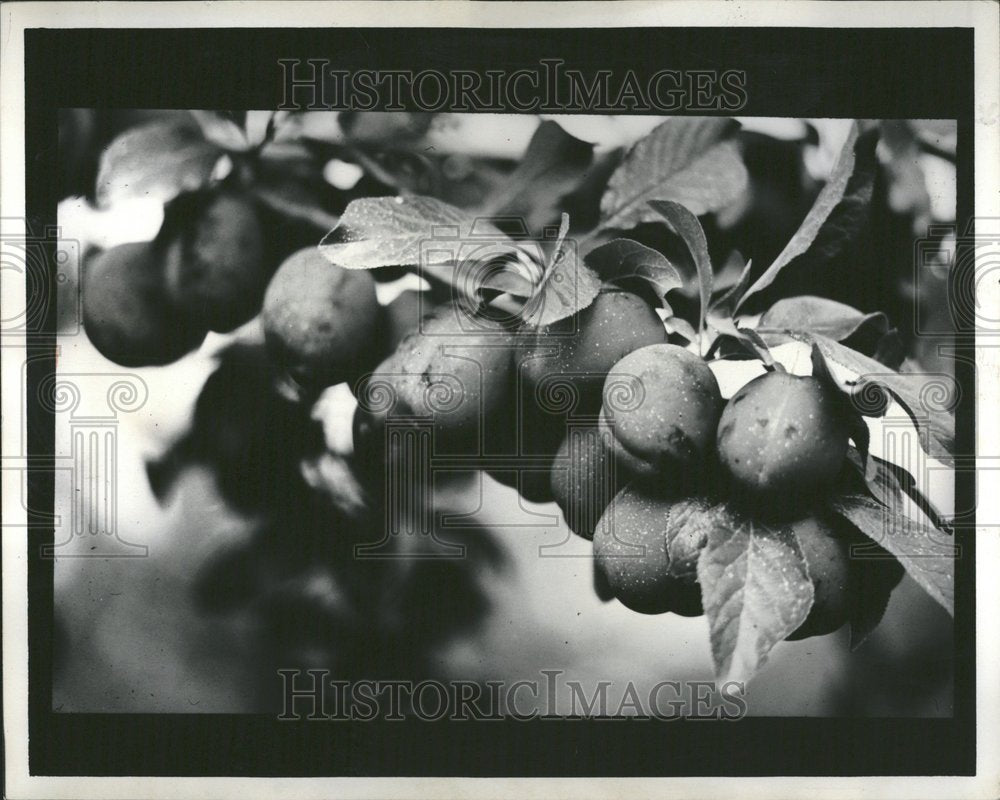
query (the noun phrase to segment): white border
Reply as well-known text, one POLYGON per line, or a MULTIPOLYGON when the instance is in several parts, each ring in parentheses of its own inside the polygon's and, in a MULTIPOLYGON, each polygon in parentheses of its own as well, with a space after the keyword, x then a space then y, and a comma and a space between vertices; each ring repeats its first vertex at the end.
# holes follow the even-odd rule
MULTIPOLYGON (((446 27, 768 27, 974 27, 976 82, 976 215, 1000 219, 1000 181, 998 5, 991 2, 803 2, 631 1, 612 3, 473 3, 445 2, 351 2, 5 3, 0 10, 0 117, 0 150, 4 155, 0 177, 0 217, 24 218, 24 133, 23 30, 28 27, 89 28, 442 26, 446 27)), ((1000 647, 995 610, 1000 608, 1000 540, 996 530, 979 530, 977 566, 978 774, 976 778, 876 778, 454 779, 37 778, 27 775, 26 572, 24 535, 9 527, 3 536, 3 685, 7 798, 185 798, 259 796, 282 798, 550 797, 607 798, 757 796, 778 800, 785 798, 995 798, 1000 796, 1000 751, 997 734, 1000 723, 1000 647)), ((978 453, 1000 447, 1000 350, 984 347, 977 350, 979 402, 987 412, 977 416, 978 453)), ((20 398, 4 393, 3 452, 8 453, 20 440, 20 398)), ((24 522, 17 477, 3 472, 4 523, 24 522)), ((980 486, 980 518, 1000 521, 1000 487, 980 486)), ((18 385, 19 351, 4 345, 3 379, 7 387, 18 385)), ((21 307, 24 285, 7 278, 0 287, 3 307, 21 307)), ((988 285, 978 299, 998 318, 1000 287, 988 285)))

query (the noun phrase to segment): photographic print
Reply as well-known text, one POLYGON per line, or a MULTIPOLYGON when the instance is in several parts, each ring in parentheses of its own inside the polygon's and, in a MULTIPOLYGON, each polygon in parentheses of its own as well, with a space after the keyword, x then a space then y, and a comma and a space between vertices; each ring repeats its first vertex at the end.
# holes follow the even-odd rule
POLYGON ((470 796, 669 796, 857 794, 860 780, 879 796, 992 797, 996 779, 994 706, 997 698, 976 676, 995 668, 994 386, 997 240, 996 75, 996 8, 981 4, 914 5, 914 27, 886 28, 887 3, 859 4, 867 17, 849 29, 837 4, 761 4, 736 24, 724 4, 621 3, 621 14, 590 4, 304 4, 298 28, 290 5, 260 3, 261 19, 209 3, 182 29, 167 4, 135 4, 99 25, 75 2, 58 25, 23 6, 16 47, 5 46, 3 83, 23 82, 22 115, 4 115, 4 152, 23 154, 23 183, 4 177, 4 710, 10 796, 470 796), (580 13, 572 28, 545 17, 580 13))

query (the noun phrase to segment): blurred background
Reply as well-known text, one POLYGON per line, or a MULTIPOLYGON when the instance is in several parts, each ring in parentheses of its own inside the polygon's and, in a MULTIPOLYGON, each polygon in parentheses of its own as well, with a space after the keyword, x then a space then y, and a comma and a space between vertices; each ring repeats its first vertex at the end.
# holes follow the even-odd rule
MULTIPOLYGON (((100 250, 125 242, 152 240, 163 222, 163 203, 154 198, 95 203, 99 156, 115 137, 138 124, 188 118, 188 112, 67 110, 60 113, 60 234, 80 259, 62 266, 58 371, 63 376, 127 374, 137 400, 116 418, 111 453, 115 486, 93 490, 101 468, 84 462, 57 474, 56 510, 54 710, 65 712, 271 712, 280 701, 279 668, 325 667, 341 678, 543 680, 541 670, 562 670, 561 681, 633 683, 641 693, 662 680, 712 680, 707 619, 640 615, 596 595, 589 543, 570 534, 555 504, 536 505, 481 473, 456 474, 435 486, 434 513, 461 515, 461 524, 437 529, 439 541, 464 546, 464 558, 413 559, 401 543, 395 559, 357 561, 350 553, 358 541, 379 541, 381 519, 352 511, 359 494, 342 456, 350 453, 351 397, 341 389, 328 390, 313 409, 301 409, 273 391, 257 319, 228 334, 211 333, 199 349, 168 366, 124 370, 100 356, 78 324, 80 273, 100 250), (74 535, 84 519, 113 523, 123 552, 144 557, 95 556, 90 537, 74 535)), ((516 168, 544 118, 534 116, 377 114, 323 115, 290 121, 308 141, 308 177, 294 194, 275 177, 275 186, 318 241, 349 201, 359 197, 426 191, 460 206, 471 205, 516 168)), ((882 310, 900 331, 906 358, 922 370, 952 373, 953 365, 914 331, 918 314, 922 330, 949 331, 952 325, 943 302, 950 233, 927 228, 955 221, 955 125, 948 121, 883 122, 871 223, 850 257, 850 276, 832 269, 786 291, 832 297, 867 311, 882 310), (941 254, 941 270, 914 273, 914 245, 924 239, 941 254)), ((847 631, 780 645, 747 690, 748 714, 762 716, 948 716, 952 710, 952 620, 908 578, 903 578, 876 633, 851 654, 847 631)), ((795 231, 827 177, 848 133, 850 120, 746 119, 738 136, 751 182, 737 204, 703 220, 717 266, 733 251, 769 264, 795 231)), ((575 225, 587 226, 588 201, 628 146, 662 121, 661 117, 554 117, 567 137, 594 145, 593 187, 552 173, 575 225)), ((57 407, 57 449, 63 455, 74 453, 77 409, 57 407)), ((393 274, 379 283, 379 301, 386 305, 422 284, 393 274)), ((717 282, 735 281, 722 265, 717 282)))

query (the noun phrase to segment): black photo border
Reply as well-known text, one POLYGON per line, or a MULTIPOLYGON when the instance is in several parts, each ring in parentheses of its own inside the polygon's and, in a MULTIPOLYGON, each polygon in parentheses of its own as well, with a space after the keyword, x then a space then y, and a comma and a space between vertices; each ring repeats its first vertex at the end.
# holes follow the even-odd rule
MULTIPOLYGON (((965 534, 956 573, 954 716, 949 719, 749 718, 734 722, 551 719, 493 722, 289 722, 262 715, 60 714, 52 712, 53 563, 39 554, 55 533, 43 510, 53 508, 54 479, 44 460, 54 452, 54 415, 38 402, 40 388, 55 369, 55 316, 53 309, 27 342, 27 427, 30 470, 28 487, 29 771, 34 776, 154 776, 741 776, 972 775, 975 771, 975 536, 965 534)), ((632 69, 641 76, 663 68, 745 70, 748 104, 737 113, 749 116, 896 118, 952 118, 958 120, 958 226, 974 217, 974 79, 973 28, 686 28, 550 29, 374 28, 356 29, 30 29, 25 32, 26 145, 26 200, 30 230, 55 230, 58 162, 57 113, 59 108, 274 108, 283 100, 279 58, 328 58, 344 69, 535 69, 542 58, 559 57, 583 71, 632 69)), ((958 331, 956 359, 963 404, 957 412, 958 453, 974 453, 975 339, 972 329, 958 331)), ((974 473, 957 471, 956 508, 974 508, 974 473)))

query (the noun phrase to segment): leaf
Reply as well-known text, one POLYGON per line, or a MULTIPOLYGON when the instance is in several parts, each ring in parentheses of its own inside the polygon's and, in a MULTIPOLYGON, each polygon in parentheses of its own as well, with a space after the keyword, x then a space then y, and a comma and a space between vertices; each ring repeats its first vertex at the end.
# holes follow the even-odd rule
POLYGON ((953 614, 955 545, 951 538, 933 528, 902 515, 898 510, 883 506, 872 499, 861 495, 849 495, 834 498, 829 502, 832 508, 879 545, 896 557, 914 580, 951 614, 953 614))
POLYGON ((665 309, 670 309, 665 297, 670 291, 681 286, 683 282, 681 275, 673 264, 660 252, 630 239, 615 239, 592 250, 585 258, 586 263, 593 268, 602 280, 612 282, 636 278, 644 281, 651 286, 665 309))
POLYGON ((799 627, 807 617, 813 601, 814 591, 800 547, 792 531, 786 528, 772 527, 738 516, 725 505, 717 508, 716 522, 708 534, 707 544, 700 554, 697 569, 705 611, 709 620, 711 647, 717 675, 720 680, 749 678, 763 666, 771 649, 799 627))
POLYGON ((655 200, 650 202, 650 206, 669 223, 672 228, 685 242, 694 260, 699 282, 700 306, 698 332, 704 330, 706 317, 711 297, 714 277, 704 230, 697 218, 690 210, 675 202, 655 200))
POLYGON ((479 252, 498 255, 500 251, 511 251, 516 249, 511 241, 488 221, 478 218, 429 196, 364 198, 352 201, 345 210, 338 225, 320 243, 320 251, 332 262, 349 269, 369 269, 387 266, 438 265, 460 261, 479 252))
POLYGON ((598 295, 600 287, 600 278, 578 258, 576 248, 567 246, 566 241, 569 225, 568 215, 563 214, 561 227, 554 252, 531 299, 522 309, 522 318, 526 324, 537 327, 548 325, 568 317, 589 306, 598 295))
POLYGON ((775 343, 789 340, 785 332, 789 330, 806 331, 823 335, 837 341, 849 339, 864 328, 874 330, 879 338, 889 332, 888 320, 882 312, 875 312, 866 314, 848 305, 824 298, 812 296, 799 296, 780 300, 762 315, 756 329, 766 342, 771 337, 775 343))
POLYGON ((243 126, 246 116, 242 113, 238 119, 231 113, 202 110, 192 110, 191 113, 200 126, 205 139, 230 152, 244 152, 249 150, 251 146, 243 126))
POLYGON ((697 216, 726 207, 745 190, 748 180, 747 172, 733 137, 739 126, 735 121, 723 118, 672 117, 668 119, 635 144, 610 179, 601 201, 600 229, 628 230, 644 222, 656 221, 647 204, 649 200, 671 200, 682 204, 697 216))
POLYGON ((890 399, 895 400, 911 418, 917 430, 921 446, 928 454, 949 465, 954 463, 955 418, 948 408, 954 407, 956 397, 942 402, 941 393, 950 397, 951 390, 959 388, 950 377, 940 373, 924 374, 899 373, 874 360, 820 334, 795 334, 796 339, 814 344, 814 365, 820 359, 837 388, 851 397, 856 410, 868 416, 882 416, 890 399), (830 364, 837 365, 856 377, 839 379, 830 364))
POLYGON ((216 163, 223 154, 222 148, 205 140, 199 127, 193 121, 175 120, 160 121, 130 129, 116 138, 101 156, 96 185, 96 200, 99 205, 108 206, 121 200, 148 198, 166 203, 184 192, 198 190, 209 182, 216 163))
POLYGON ((669 333, 675 333, 685 338, 690 343, 695 343, 698 339, 698 333, 694 330, 693 326, 682 317, 674 316, 669 316, 663 321, 669 333))
POLYGON ((482 213, 522 216, 528 230, 536 230, 559 216, 560 201, 583 181, 593 160, 593 145, 574 138, 555 121, 544 121, 538 126, 529 143, 526 152, 516 167, 483 203, 482 213))
MULTIPOLYGON (((732 318, 738 301, 748 285, 752 269, 752 260, 746 262, 734 284, 711 305, 709 311, 709 317, 725 317, 732 318)), ((713 281, 718 282, 718 276, 713 276, 713 281)))
POLYGON ((798 230, 775 260, 743 296, 737 305, 737 310, 751 297, 769 287, 782 271, 792 266, 807 265, 812 268, 833 258, 857 233, 863 223, 864 213, 870 203, 877 164, 875 151, 879 132, 874 127, 861 135, 855 122, 830 176, 798 230))

